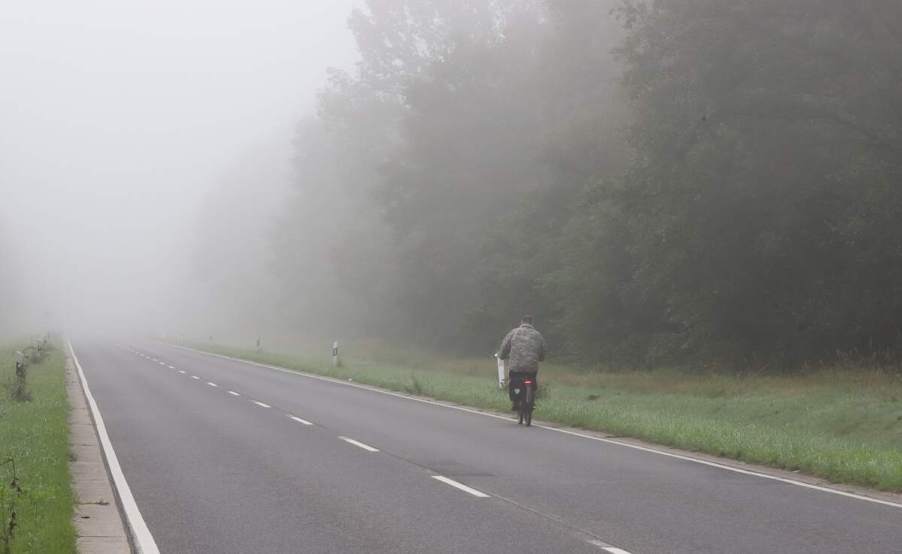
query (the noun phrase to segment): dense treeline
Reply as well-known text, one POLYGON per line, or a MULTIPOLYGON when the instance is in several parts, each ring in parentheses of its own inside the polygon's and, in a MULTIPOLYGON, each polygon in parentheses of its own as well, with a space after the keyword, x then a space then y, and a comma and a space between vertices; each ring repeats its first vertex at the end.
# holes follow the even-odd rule
POLYGON ((642 290, 661 325, 664 351, 792 360, 822 358, 839 352, 896 352, 902 345, 899 324, 902 318, 900 235, 902 156, 902 4, 889 0, 800 0, 682 1, 651 7, 638 2, 626 4, 625 16, 630 32, 622 50, 627 69, 626 83, 637 105, 630 137, 638 155, 617 194, 619 211, 631 220, 632 284, 642 290))
POLYGON ((902 223, 902 4, 891 0, 646 0, 371 0, 349 18, 362 58, 352 73, 332 72, 321 96, 318 115, 300 124, 296 142, 297 180, 292 199, 271 234, 272 269, 279 282, 281 319, 303 332, 384 336, 438 348, 486 353, 521 313, 533 312, 556 352, 591 362, 636 365, 710 362, 760 366, 827 359, 840 353, 892 355, 902 349, 902 223))

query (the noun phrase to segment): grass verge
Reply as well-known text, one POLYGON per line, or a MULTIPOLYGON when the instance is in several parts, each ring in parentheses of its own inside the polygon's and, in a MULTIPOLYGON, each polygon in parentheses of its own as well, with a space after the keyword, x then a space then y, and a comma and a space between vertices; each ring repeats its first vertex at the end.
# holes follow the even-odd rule
MULTIPOLYGON (((27 381, 32 400, 24 403, 10 399, 9 387, 15 378, 15 345, 0 347, 0 462, 14 460, 16 474, 21 491, 16 501, 16 526, 11 544, 11 553, 75 553, 75 531, 72 524, 73 502, 69 471, 68 416, 69 409, 65 384, 64 355, 58 345, 49 352, 40 363, 28 365, 27 381)), ((0 515, 7 526, 9 514, 7 508, 14 492, 9 485, 12 480, 12 464, 1 465, 0 515)))
MULTIPOLYGON (((547 363, 540 373, 540 394, 535 418, 559 424, 631 437, 669 446, 810 474, 838 483, 859 485, 885 491, 902 492, 902 375, 872 370, 822 370, 799 376, 741 376, 712 373, 699 374, 665 370, 617 372, 599 372, 547 363)), ((344 358, 343 367, 332 368, 328 357, 261 352, 209 343, 182 343, 198 349, 297 370, 344 379, 485 409, 504 411, 511 408, 505 392, 496 389, 494 361, 441 358, 418 352, 361 346, 358 358, 344 358)))

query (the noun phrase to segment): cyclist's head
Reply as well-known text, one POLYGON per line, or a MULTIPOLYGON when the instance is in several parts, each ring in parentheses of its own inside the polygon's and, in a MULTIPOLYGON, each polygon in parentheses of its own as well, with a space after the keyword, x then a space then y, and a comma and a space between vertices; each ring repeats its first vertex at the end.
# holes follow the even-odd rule
POLYGON ((524 315, 521 321, 522 324, 528 324, 532 325, 533 323, 533 319, 532 315, 524 315))

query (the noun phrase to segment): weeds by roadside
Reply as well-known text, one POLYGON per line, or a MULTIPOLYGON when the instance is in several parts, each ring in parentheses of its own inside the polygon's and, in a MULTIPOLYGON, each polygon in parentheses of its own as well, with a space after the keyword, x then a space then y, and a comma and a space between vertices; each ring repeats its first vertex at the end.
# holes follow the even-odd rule
POLYGON ((72 525, 73 499, 69 477, 68 413, 69 409, 65 388, 64 355, 58 348, 50 348, 49 341, 41 354, 18 346, 0 347, 0 382, 14 383, 16 379, 16 350, 22 350, 28 363, 26 375, 30 401, 13 400, 12 394, 0 394, 0 461, 15 459, 13 471, 11 463, 1 467, 0 517, 4 527, 2 544, 11 553, 39 552, 43 554, 69 554, 75 551, 75 533, 72 525))
POLYGON ((17 525, 17 503, 22 493, 15 464, 15 459, 10 457, 0 463, 0 469, 10 468, 10 475, 5 477, 0 488, 0 517, 2 517, 0 532, 0 544, 2 544, 2 554, 11 554, 13 542, 17 525))

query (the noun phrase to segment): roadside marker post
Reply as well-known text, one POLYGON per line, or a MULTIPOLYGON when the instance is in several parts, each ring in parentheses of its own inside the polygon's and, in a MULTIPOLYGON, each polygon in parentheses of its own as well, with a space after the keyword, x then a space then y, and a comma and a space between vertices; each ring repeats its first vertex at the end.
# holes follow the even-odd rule
POLYGON ((332 366, 336 368, 340 366, 339 349, 339 343, 337 340, 332 343, 332 366))
POLYGON ((495 356, 497 363, 498 377, 499 389, 503 389, 505 382, 505 361, 499 357, 496 352, 495 356))

